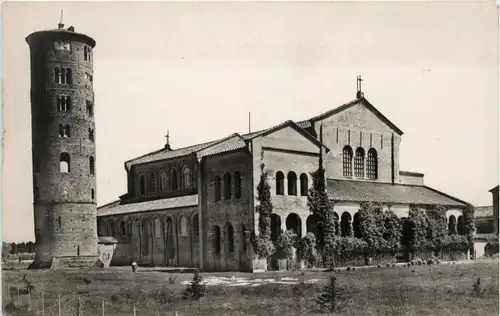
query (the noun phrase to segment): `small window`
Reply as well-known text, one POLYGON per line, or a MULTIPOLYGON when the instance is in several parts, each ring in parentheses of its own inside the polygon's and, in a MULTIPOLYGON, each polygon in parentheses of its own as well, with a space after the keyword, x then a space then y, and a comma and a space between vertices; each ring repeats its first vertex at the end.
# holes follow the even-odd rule
POLYGON ((70 155, 67 153, 65 152, 60 154, 60 172, 65 173, 69 173, 70 171, 70 155))
POLYGON ((72 84, 72 72, 71 68, 67 68, 65 72, 65 81, 64 83, 68 84, 72 84))
POLYGON ((182 236, 188 236, 188 227, 187 218, 185 216, 181 216, 179 224, 180 224, 179 231, 179 235, 182 236))
POLYGON ((93 108, 93 104, 92 101, 88 100, 86 102, 86 111, 89 116, 93 116, 94 112, 93 108))
POLYGON ((191 186, 191 177, 192 177, 190 168, 187 166, 185 166, 183 170, 183 180, 184 188, 190 188, 191 186))
POLYGON ((55 83, 60 84, 62 83, 62 70, 59 68, 57 67, 54 69, 55 83))
POLYGON ((95 192, 93 188, 91 190, 91 199, 94 200, 95 198, 95 192))
POLYGON ((93 156, 90 156, 89 159, 89 170, 91 175, 95 174, 95 160, 93 156))
POLYGON ((221 200, 221 180, 220 176, 216 176, 215 179, 214 184, 215 198, 214 196, 215 201, 217 201, 221 200))
POLYGON ((223 178, 224 186, 224 199, 226 200, 230 200, 231 198, 231 177, 230 173, 225 173, 223 178))
POLYGON ((160 179, 159 186, 160 192, 167 192, 168 190, 168 180, 167 173, 164 171, 163 170, 160 174, 160 179))
POLYGON ((228 252, 230 253, 234 252, 234 231, 233 226, 229 223, 227 224, 227 228, 228 248, 228 252))
POLYGON ((241 185, 241 174, 238 172, 236 172, 234 176, 235 195, 236 200, 237 199, 241 198, 241 194, 242 190, 241 185))
POLYGON ((308 178, 306 174, 304 172, 300 177, 300 186, 301 196, 307 196, 308 194, 308 178))
POLYGON ((124 221, 120 221, 122 222, 120 223, 122 236, 125 236, 126 234, 126 226, 124 221))
POLYGON ((170 177, 171 191, 177 191, 178 189, 179 176, 177 170, 178 169, 172 168, 170 172, 170 177))
POLYGON ((90 128, 88 129, 89 139, 90 141, 94 142, 94 130, 90 128))
POLYGON ((284 195, 284 174, 280 171, 278 171, 276 175, 276 195, 284 195))
POLYGON ((139 178, 139 193, 140 195, 144 195, 145 193, 145 180, 144 175, 140 175, 139 178))
POLYGON ((56 108, 57 112, 66 112, 70 111, 71 107, 71 98, 70 96, 66 96, 62 95, 56 97, 56 108))
POLYGON ((62 137, 66 138, 70 137, 70 126, 68 125, 59 124, 59 137, 62 137))
POLYGON ((292 196, 293 195, 297 195, 297 177, 295 173, 293 172, 289 172, 287 176, 288 184, 288 195, 292 196))

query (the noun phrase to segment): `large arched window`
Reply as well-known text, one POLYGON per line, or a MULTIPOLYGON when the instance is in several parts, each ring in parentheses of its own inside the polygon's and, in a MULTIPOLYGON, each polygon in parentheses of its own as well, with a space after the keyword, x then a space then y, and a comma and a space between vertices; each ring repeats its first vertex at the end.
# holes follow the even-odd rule
POLYGON ((154 233, 156 238, 159 238, 163 236, 163 228, 160 219, 156 217, 154 220, 154 233))
POLYGON ((234 180, 235 198, 237 199, 241 198, 241 190, 242 192, 241 183, 241 174, 238 172, 237 171, 234 175, 234 180))
POLYGON ((292 196, 293 195, 297 195, 297 178, 296 174, 292 171, 290 172, 289 172, 287 176, 288 186, 288 195, 292 196))
POLYGON ((55 79, 55 83, 60 84, 62 83, 62 76, 61 69, 57 67, 54 70, 55 79))
POLYGON ((139 193, 141 195, 145 194, 145 179, 144 175, 140 174, 142 175, 139 175, 138 179, 139 193))
POLYGON ((362 178, 364 177, 364 164, 365 152, 363 148, 359 147, 356 151, 356 153, 354 163, 354 173, 355 177, 362 178))
POLYGON ((231 174, 229 173, 225 173, 223 178, 224 186, 224 199, 226 200, 230 200, 231 198, 231 174))
POLYGON ((65 74, 65 83, 68 84, 72 84, 72 72, 71 68, 67 68, 65 74))
POLYGON ((367 158, 366 167, 367 178, 373 180, 377 179, 378 177, 378 162, 377 151, 373 148, 371 148, 368 152, 367 158))
POLYGON ((70 155, 67 153, 65 152, 60 154, 60 172, 64 173, 68 173, 71 171, 70 164, 70 155))
POLYGON ((219 226, 214 226, 214 230, 213 243, 214 250, 216 255, 220 255, 221 249, 221 241, 220 230, 219 226))
POLYGON ((184 166, 183 171, 183 182, 184 188, 190 188, 191 186, 192 177, 190 168, 188 166, 184 166))
POLYGON ((161 171, 160 176, 160 181, 159 186, 160 192, 164 192, 168 191, 168 177, 166 172, 165 171, 161 171))
POLYGON ((175 191, 178 190, 178 182, 179 178, 178 177, 178 173, 176 168, 172 168, 170 172, 170 177, 171 191, 175 191))
POLYGON ((307 196, 308 194, 308 178, 306 174, 304 173, 302 173, 300 177, 300 190, 301 196, 307 196))
POLYGON ((188 236, 188 224, 186 216, 182 215, 179 222, 179 235, 184 237, 188 236))
POLYGON ((89 159, 89 171, 91 175, 95 174, 95 160, 93 156, 90 156, 89 159))
POLYGON ((233 226, 229 223, 227 223, 226 226, 227 240, 228 252, 230 253, 234 252, 234 231, 233 226))
POLYGON ((214 197, 215 201, 217 201, 221 200, 221 180, 220 176, 216 176, 215 178, 214 185, 214 197))
POLYGON ((276 195, 284 195, 284 174, 280 171, 279 170, 276 174, 276 195))
POLYGON ((156 174, 154 172, 150 172, 149 175, 149 193, 155 193, 156 191, 156 174))
POLYGON ((343 176, 350 177, 352 176, 352 163, 353 155, 352 148, 349 146, 345 146, 343 149, 343 176))

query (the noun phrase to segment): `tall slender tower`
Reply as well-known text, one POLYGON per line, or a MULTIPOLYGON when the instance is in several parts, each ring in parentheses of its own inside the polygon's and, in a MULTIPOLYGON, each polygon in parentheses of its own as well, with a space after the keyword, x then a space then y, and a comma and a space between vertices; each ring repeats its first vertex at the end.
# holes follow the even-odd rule
POLYGON ((91 37, 75 32, 74 27, 65 28, 61 21, 57 29, 35 32, 25 38, 30 48, 31 72, 32 159, 33 171, 35 234, 37 247, 35 260, 30 268, 83 267, 94 265, 98 258, 98 241, 96 219, 97 212, 95 196, 96 188, 96 169, 93 76, 93 49, 96 43, 91 37))

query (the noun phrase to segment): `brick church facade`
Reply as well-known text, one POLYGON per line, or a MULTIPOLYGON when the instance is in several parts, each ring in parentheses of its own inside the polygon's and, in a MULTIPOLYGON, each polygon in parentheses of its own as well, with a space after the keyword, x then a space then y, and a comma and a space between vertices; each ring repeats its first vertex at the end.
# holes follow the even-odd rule
POLYGON ((309 119, 298 122, 287 121, 265 130, 242 135, 234 133, 224 138, 183 148, 173 149, 168 144, 162 149, 125 162, 128 182, 128 191, 116 201, 98 208, 98 232, 100 240, 111 239, 115 244, 110 265, 128 265, 133 260, 144 266, 198 267, 205 271, 253 271, 253 254, 250 239, 252 231, 257 231, 256 192, 263 164, 271 190, 273 207, 272 226, 272 237, 276 238, 280 231, 293 230, 301 236, 315 231, 315 218, 307 208, 307 192, 312 183, 311 172, 317 170, 321 154, 326 169, 327 189, 342 227, 356 225, 356 215, 363 201, 381 202, 385 209, 390 208, 401 218, 407 216, 410 203, 446 205, 449 224, 454 225, 463 221, 462 212, 467 203, 425 185, 423 174, 400 170, 399 153, 403 132, 372 105, 358 89, 357 97, 350 102, 309 119))

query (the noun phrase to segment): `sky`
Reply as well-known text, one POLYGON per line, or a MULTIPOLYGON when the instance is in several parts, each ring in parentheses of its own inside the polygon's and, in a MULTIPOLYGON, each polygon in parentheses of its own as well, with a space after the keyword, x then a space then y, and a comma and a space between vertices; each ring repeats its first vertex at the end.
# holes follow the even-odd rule
POLYGON ((97 201, 100 206, 114 200, 127 191, 124 161, 163 147, 168 129, 172 148, 176 148, 248 131, 248 112, 251 112, 251 129, 258 130, 289 120, 303 120, 356 98, 356 75, 362 74, 365 97, 404 132, 400 150, 401 170, 425 173, 425 184, 476 205, 492 205, 492 196, 488 191, 499 183, 499 138, 498 7, 492 2, 425 2, 161 2, 40 2, 4 2, 2 8, 2 130, 2 237, 4 241, 34 241, 32 184, 30 114, 30 59, 25 37, 34 31, 56 28, 60 18, 60 9, 64 10, 63 23, 94 38, 97 43, 94 53, 94 89, 95 95, 97 201))

